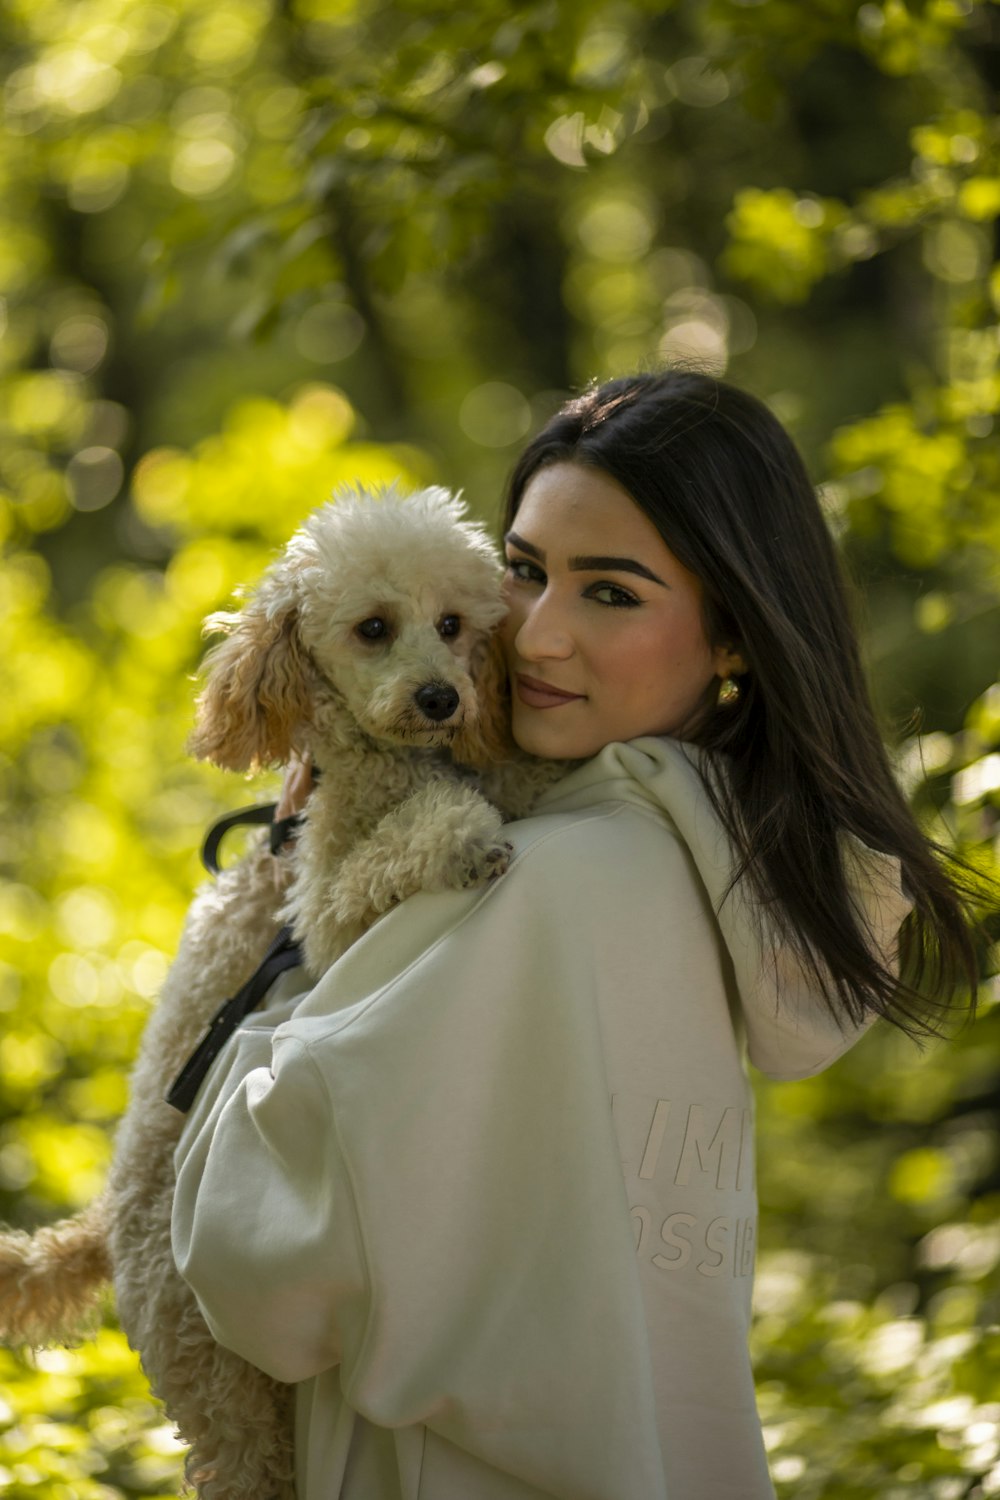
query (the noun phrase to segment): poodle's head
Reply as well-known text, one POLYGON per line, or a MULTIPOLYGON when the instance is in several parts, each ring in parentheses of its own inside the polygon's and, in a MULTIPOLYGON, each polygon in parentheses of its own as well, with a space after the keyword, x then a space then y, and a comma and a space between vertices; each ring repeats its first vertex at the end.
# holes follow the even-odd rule
POLYGON ((454 759, 473 766, 501 758, 509 751, 505 677, 493 633, 504 613, 497 553, 480 526, 464 519, 464 504, 442 488, 428 488, 409 495, 349 492, 314 513, 295 535, 240 614, 211 617, 207 627, 226 630, 229 636, 207 659, 208 675, 192 745, 195 753, 234 770, 285 761, 292 750, 309 750, 321 766, 325 753, 359 738, 390 746, 450 746, 454 759))

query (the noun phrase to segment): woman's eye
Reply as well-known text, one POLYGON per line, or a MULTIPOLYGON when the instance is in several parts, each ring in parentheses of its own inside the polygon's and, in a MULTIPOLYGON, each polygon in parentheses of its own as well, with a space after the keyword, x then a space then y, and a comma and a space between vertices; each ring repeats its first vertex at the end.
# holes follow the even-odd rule
POLYGON ((452 638, 459 635, 461 628, 461 618, 457 615, 446 615, 438 622, 438 629, 439 635, 443 638, 452 638))
POLYGON ((376 641, 385 638, 388 633, 388 625, 382 617, 371 617, 359 623, 355 628, 356 634, 368 641, 376 641))
POLYGON ((600 583, 593 586, 588 592, 588 596, 603 604, 611 607, 624 608, 636 607, 640 602, 637 597, 628 590, 618 585, 610 583, 600 583))
POLYGON ((514 557, 507 560, 507 571, 512 578, 524 582, 544 582, 544 573, 536 564, 527 559, 514 557))

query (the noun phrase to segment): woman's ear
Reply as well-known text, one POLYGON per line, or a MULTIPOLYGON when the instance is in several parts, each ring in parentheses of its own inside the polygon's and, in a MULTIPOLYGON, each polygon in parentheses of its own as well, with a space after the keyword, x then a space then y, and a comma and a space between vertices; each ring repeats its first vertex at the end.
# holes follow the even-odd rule
POLYGON ((313 672, 299 633, 297 607, 291 598, 275 607, 274 590, 263 588, 240 613, 212 615, 206 623, 206 630, 225 630, 229 636, 206 657, 207 681, 198 700, 196 726, 188 746, 195 755, 228 770, 253 770, 269 764, 284 764, 295 747, 300 729, 310 720, 313 672))
POLYGON ((724 646, 716 648, 714 655, 714 661, 716 673, 722 679, 744 675, 749 670, 745 659, 741 652, 731 642, 724 646))
POLYGON ((468 714, 462 727, 451 744, 451 756, 458 764, 474 767, 489 767, 511 760, 516 750, 510 728, 511 715, 508 671, 498 628, 476 645, 470 659, 470 671, 476 691, 476 715, 468 714))

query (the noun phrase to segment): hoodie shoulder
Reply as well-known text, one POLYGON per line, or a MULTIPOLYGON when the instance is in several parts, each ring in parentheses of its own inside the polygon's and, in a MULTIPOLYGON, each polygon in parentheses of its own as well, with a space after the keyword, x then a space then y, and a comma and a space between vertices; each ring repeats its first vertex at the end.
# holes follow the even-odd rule
MULTIPOLYGON (((776 1079, 797 1079, 819 1072, 845 1053, 870 1026, 873 1016, 858 1024, 832 1011, 814 977, 804 971, 796 956, 777 940, 764 915, 753 908, 749 894, 732 884, 735 854, 702 780, 699 751, 668 738, 645 737, 626 744, 613 744, 551 789, 542 800, 546 809, 570 809, 601 795, 651 805, 668 818, 689 852, 696 877, 703 886, 731 960, 745 1028, 749 1058, 759 1070, 776 1079)), ((842 850, 846 878, 873 952, 882 960, 892 962, 899 928, 912 906, 902 888, 899 861, 851 840, 844 840, 842 850)))

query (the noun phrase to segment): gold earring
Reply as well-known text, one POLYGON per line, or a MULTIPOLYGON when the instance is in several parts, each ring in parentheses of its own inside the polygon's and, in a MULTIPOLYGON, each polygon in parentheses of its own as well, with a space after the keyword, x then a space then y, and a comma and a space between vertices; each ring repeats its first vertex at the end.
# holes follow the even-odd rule
POLYGON ((725 706, 731 706, 737 703, 741 695, 741 687, 738 679, 732 676, 728 676, 722 682, 718 693, 717 704, 725 706))

